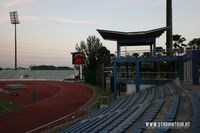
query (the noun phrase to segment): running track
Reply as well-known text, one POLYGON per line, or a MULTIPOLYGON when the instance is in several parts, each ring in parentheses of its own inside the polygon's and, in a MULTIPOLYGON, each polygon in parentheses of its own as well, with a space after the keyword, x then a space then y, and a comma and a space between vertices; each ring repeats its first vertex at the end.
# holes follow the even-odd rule
MULTIPOLYGON (((9 96, 5 96, 5 94, 0 94, 0 97, 6 99, 12 98, 13 101, 23 103, 24 107, 15 111, 1 115, 0 116, 0 133, 23 133, 30 130, 50 122, 60 118, 78 110, 78 108, 82 106, 92 99, 94 93, 92 89, 86 86, 75 83, 68 82, 54 81, 9 81, 11 83, 22 83, 27 85, 27 90, 19 90, 20 95, 19 97, 9 96), (33 90, 38 93, 38 98, 37 102, 33 102, 30 97, 33 90)), ((8 82, 8 81, 0 81, 0 88, 8 82)))

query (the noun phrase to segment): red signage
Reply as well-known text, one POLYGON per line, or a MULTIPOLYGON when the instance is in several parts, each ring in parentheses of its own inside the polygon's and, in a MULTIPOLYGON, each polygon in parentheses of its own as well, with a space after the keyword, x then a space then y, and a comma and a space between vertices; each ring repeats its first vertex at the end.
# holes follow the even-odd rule
POLYGON ((83 53, 79 52, 75 52, 73 53, 72 54, 72 64, 85 64, 85 57, 83 53))

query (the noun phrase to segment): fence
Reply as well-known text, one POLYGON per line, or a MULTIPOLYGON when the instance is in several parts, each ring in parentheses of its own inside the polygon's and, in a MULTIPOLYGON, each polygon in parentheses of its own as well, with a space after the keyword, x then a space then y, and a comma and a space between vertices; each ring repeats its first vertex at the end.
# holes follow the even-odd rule
POLYGON ((166 56, 168 54, 175 56, 181 56, 187 53, 188 52, 192 50, 175 49, 167 51, 166 49, 157 49, 156 48, 155 53, 153 53, 153 50, 151 55, 151 51, 148 49, 149 50, 145 49, 141 49, 143 50, 130 50, 120 51, 119 53, 115 52, 115 55, 120 54, 120 56, 125 57, 136 57, 151 56, 153 54, 156 56, 166 56))

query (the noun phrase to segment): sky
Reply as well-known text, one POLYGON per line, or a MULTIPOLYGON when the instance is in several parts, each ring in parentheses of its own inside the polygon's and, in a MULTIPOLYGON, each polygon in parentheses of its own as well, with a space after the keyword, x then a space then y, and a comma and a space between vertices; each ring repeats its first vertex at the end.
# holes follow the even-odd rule
MULTIPOLYGON (((101 41, 113 54, 116 50, 116 42, 104 40, 96 30, 96 29, 100 29, 132 32, 149 30, 167 26, 166 25, 166 0, 0 0, 0 67, 7 68, 5 67, 14 68, 14 25, 10 24, 9 12, 13 11, 17 11, 18 13, 20 24, 17 25, 17 39, 18 67, 27 67, 31 65, 39 65, 43 64, 47 65, 64 66, 72 66, 71 52, 75 52, 75 45, 83 40, 85 41, 89 35, 94 35, 100 38, 101 41)), ((173 34, 179 34, 185 37, 187 43, 194 38, 200 38, 200 14, 199 16, 200 10, 199 6, 200 4, 200 0, 172 0, 173 4, 173 34)), ((161 37, 157 39, 157 46, 165 47, 165 32, 161 37)), ((141 47, 137 49, 146 49, 141 47)))

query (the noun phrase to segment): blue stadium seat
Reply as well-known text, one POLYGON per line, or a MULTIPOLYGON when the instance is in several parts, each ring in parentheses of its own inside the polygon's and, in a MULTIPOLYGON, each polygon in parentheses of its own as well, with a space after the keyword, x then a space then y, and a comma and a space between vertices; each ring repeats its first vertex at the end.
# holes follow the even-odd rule
POLYGON ((192 91, 194 90, 190 91, 190 97, 192 104, 193 110, 192 125, 192 132, 196 133, 200 132, 200 102, 198 94, 194 91, 192 91))
MULTIPOLYGON (((85 119, 66 129, 61 132, 64 133, 89 133, 87 132, 93 133, 97 132, 102 133, 107 133, 112 131, 113 130, 120 133, 120 132, 124 132, 138 120, 143 114, 151 105, 153 102, 154 97, 156 92, 154 88, 153 87, 150 91, 145 90, 142 94, 141 92, 137 93, 134 96, 133 94, 119 100, 118 100, 109 106, 101 109, 95 112, 90 115, 85 119), (137 104, 134 103, 139 103, 137 104)), ((152 121, 158 113, 159 113, 160 109, 164 103, 164 89, 161 89, 161 95, 162 99, 160 100, 158 104, 156 104, 151 113, 149 113, 145 120, 152 121)), ((141 132, 146 129, 145 128, 144 122, 143 122, 138 125, 141 125, 137 128, 136 132, 141 132)), ((172 114, 174 114, 173 112, 172 110, 172 114)))
MULTIPOLYGON (((180 97, 179 96, 175 94, 173 97, 173 99, 170 107, 168 112, 166 114, 163 121, 167 122, 171 122, 174 121, 177 113, 178 105, 179 107, 180 97)), ((165 132, 166 132, 170 129, 168 128, 159 128, 155 130, 156 133, 165 132)))

